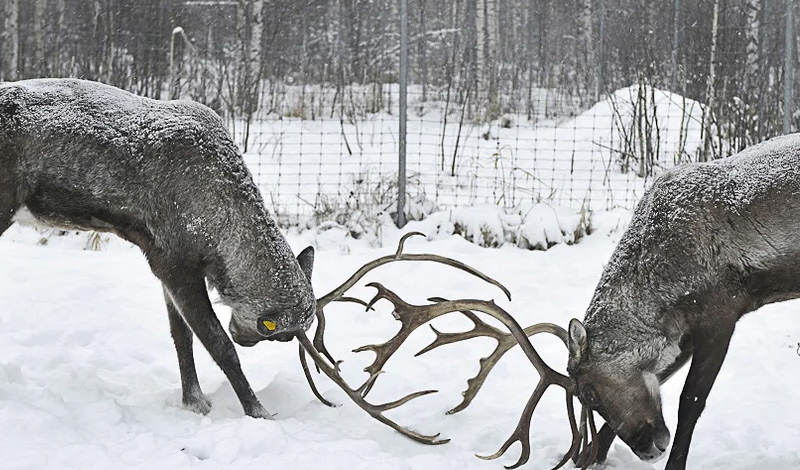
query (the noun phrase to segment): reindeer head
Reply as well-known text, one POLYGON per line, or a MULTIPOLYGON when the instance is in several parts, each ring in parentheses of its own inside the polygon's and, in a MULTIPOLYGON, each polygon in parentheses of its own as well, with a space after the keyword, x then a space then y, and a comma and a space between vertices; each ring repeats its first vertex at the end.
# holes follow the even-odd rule
POLYGON ((653 462, 662 456, 670 441, 670 434, 663 419, 659 389, 659 382, 655 374, 643 369, 637 361, 630 359, 635 355, 617 354, 613 357, 591 348, 591 339, 584 326, 578 319, 573 319, 569 326, 569 352, 568 373, 575 382, 575 393, 583 405, 601 415, 608 424, 641 460, 653 462))
POLYGON ((270 283, 272 292, 280 291, 281 296, 273 295, 270 300, 255 296, 248 296, 249 303, 239 304, 234 303, 229 328, 233 341, 242 346, 250 347, 263 340, 282 341, 290 341, 295 335, 308 329, 313 322, 316 311, 316 303, 311 286, 311 279, 314 257, 314 249, 310 245, 298 255, 296 261, 291 258, 288 266, 278 274, 279 278, 266 280, 270 283), (279 287, 271 286, 278 283, 279 287))

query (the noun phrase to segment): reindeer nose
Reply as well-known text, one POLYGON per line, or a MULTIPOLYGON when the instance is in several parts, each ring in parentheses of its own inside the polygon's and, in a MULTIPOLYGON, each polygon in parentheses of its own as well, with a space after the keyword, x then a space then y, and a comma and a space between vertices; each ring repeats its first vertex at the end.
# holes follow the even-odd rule
POLYGON ((243 329, 232 319, 229 326, 229 331, 230 331, 232 340, 237 344, 244 347, 251 347, 258 343, 262 339, 261 336, 252 332, 249 333, 243 329))
POLYGON ((664 428, 657 430, 654 434, 653 442, 656 448, 663 452, 666 450, 669 445, 670 441, 670 432, 664 426, 664 428))

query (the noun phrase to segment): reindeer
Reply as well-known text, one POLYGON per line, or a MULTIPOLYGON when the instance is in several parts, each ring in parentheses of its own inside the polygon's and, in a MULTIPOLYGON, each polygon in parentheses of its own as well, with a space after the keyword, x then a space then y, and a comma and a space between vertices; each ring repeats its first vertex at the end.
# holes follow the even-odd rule
MULTIPOLYGON (((357 401, 366 395, 386 361, 416 327, 448 312, 462 312, 476 325, 472 330, 460 333, 436 333, 436 340, 419 354, 443 345, 480 336, 494 337, 499 344, 489 357, 482 359, 479 374, 471 379, 463 401, 449 413, 466 409, 501 356, 518 343, 541 376, 515 431, 491 458, 502 456, 516 441, 522 445, 521 457, 510 469, 526 463, 530 455, 529 430, 532 416, 540 399, 551 384, 566 390, 568 415, 573 435, 571 447, 556 469, 572 458, 581 468, 604 459, 612 442, 618 435, 641 460, 654 461, 663 456, 671 439, 661 411, 660 385, 691 360, 691 366, 680 398, 677 429, 666 469, 685 470, 692 435, 725 357, 738 319, 764 305, 800 297, 800 222, 800 206, 794 203, 800 194, 800 133, 758 144, 734 156, 708 163, 690 164, 667 171, 657 179, 638 204, 630 224, 606 266, 582 322, 573 318, 567 330, 545 322, 522 329, 507 312, 492 302, 473 300, 444 301, 422 306, 408 304, 380 284, 373 284, 379 292, 368 306, 383 298, 393 304, 395 317, 403 323, 400 332, 387 343, 359 348, 377 353, 368 381, 357 389, 349 389, 330 366, 322 369, 357 401), (567 377, 546 366, 526 337, 537 333, 556 334, 569 349, 567 377), (506 333, 478 319, 476 311, 498 319, 511 333, 506 333), (573 396, 583 404, 579 430, 573 408, 573 396), (594 411, 604 418, 605 424, 598 434, 594 422, 594 411)), ((317 363, 324 362, 317 351, 326 351, 319 337, 312 344, 301 334, 301 342, 317 363)), ((433 436, 422 436, 388 423, 408 436, 425 443, 442 443, 433 436)), ((318 303, 319 316, 325 303, 318 303)), ((403 259, 400 246, 396 258, 403 259)), ((375 409, 360 403, 368 412, 375 409)))
POLYGON ((100 83, 69 79, 39 79, 0 84, 0 235, 19 219, 34 219, 38 224, 65 229, 110 232, 140 247, 156 277, 161 281, 180 371, 183 406, 198 413, 209 413, 211 405, 199 386, 192 351, 194 333, 228 378, 247 416, 266 418, 270 416, 255 395, 243 373, 234 347, 213 311, 206 284, 217 290, 222 302, 233 309, 229 329, 233 342, 250 347, 263 340, 288 341, 311 325, 317 307, 310 282, 313 259, 311 246, 295 257, 268 212, 239 151, 218 116, 203 105, 185 101, 159 101, 140 97, 100 83))
POLYGON ((638 205, 630 225, 622 237, 599 282, 583 322, 573 319, 569 326, 569 373, 575 382, 577 395, 584 405, 598 412, 607 421, 600 433, 600 460, 617 434, 642 460, 650 461, 663 456, 671 436, 662 417, 659 386, 691 358, 691 366, 679 401, 678 424, 666 469, 675 470, 685 469, 693 431, 726 355, 736 323, 742 316, 767 304, 800 297, 800 268, 794 258, 800 254, 800 236, 794 221, 800 219, 800 208, 794 202, 800 193, 800 135, 790 135, 756 145, 726 159, 677 167, 657 179, 638 205))

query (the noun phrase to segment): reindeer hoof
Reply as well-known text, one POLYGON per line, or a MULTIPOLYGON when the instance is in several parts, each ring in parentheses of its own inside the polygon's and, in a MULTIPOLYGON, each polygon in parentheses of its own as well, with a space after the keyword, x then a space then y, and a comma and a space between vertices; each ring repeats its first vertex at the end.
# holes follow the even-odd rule
POLYGON ((200 393, 187 396, 183 397, 183 406, 187 409, 201 415, 207 415, 211 410, 212 406, 211 402, 201 391, 200 393))
POLYGON ((258 407, 254 407, 250 410, 246 410, 246 415, 254 418, 267 419, 273 419, 275 415, 271 414, 262 406, 258 404, 258 407))

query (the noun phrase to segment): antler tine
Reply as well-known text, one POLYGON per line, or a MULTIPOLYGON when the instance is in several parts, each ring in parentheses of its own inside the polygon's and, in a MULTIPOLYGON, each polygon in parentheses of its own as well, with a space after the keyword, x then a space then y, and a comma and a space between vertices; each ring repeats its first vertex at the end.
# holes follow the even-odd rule
POLYGON ((599 451, 599 445, 597 431, 593 411, 586 407, 582 407, 580 432, 578 449, 573 452, 572 458, 575 465, 583 470, 587 468, 596 461, 599 451), (587 426, 589 430, 587 434, 587 426))
POLYGON ((488 456, 476 455, 483 460, 493 460, 503 455, 515 442, 519 442, 522 446, 522 450, 519 458, 516 463, 504 468, 513 469, 519 467, 528 461, 530 456, 531 450, 529 438, 532 416, 539 401, 548 387, 548 383, 540 381, 535 390, 527 402, 517 426, 510 437, 506 440, 497 452, 488 456))
POLYGON ((572 443, 570 448, 556 467, 555 469, 562 467, 570 459, 575 457, 580 450, 581 444, 583 441, 583 434, 580 433, 575 418, 574 404, 573 400, 574 396, 571 392, 566 392, 566 400, 567 414, 572 435, 572 443))
POLYGON ((586 416, 589 426, 591 441, 589 440, 589 436, 584 434, 582 438, 584 442, 589 442, 589 457, 582 467, 583 470, 596 461, 599 449, 597 430, 594 418, 594 411, 585 407, 582 409, 586 410, 586 416))
POLYGON ((317 306, 318 310, 341 296, 369 272, 385 264, 397 261, 429 261, 453 267, 468 273, 500 288, 509 300, 511 299, 510 291, 498 281, 467 265, 456 260, 442 256, 430 254, 413 254, 403 253, 404 245, 408 238, 415 236, 426 236, 419 232, 409 232, 402 237, 398 244, 398 248, 394 254, 381 257, 367 263, 360 268, 349 278, 339 286, 317 300, 317 306))
MULTIPOLYGON (((336 407, 337 405, 324 398, 318 390, 316 386, 312 376, 311 376, 306 357, 305 349, 300 344, 299 351, 299 355, 301 364, 306 378, 311 388, 312 392, 317 399, 325 405, 331 407, 336 407)), ((317 364, 317 369, 319 372, 319 367, 317 364)))
POLYGON ((435 392, 435 390, 428 390, 416 392, 394 401, 378 405, 371 404, 362 397, 359 391, 348 386, 337 369, 336 365, 329 364, 315 348, 312 343, 304 333, 300 333, 296 336, 301 345, 309 354, 324 374, 341 388, 350 398, 356 404, 374 418, 410 438, 418 442, 435 445, 447 443, 450 439, 437 439, 440 434, 426 435, 408 429, 385 417, 383 412, 396 408, 416 398, 435 392))

